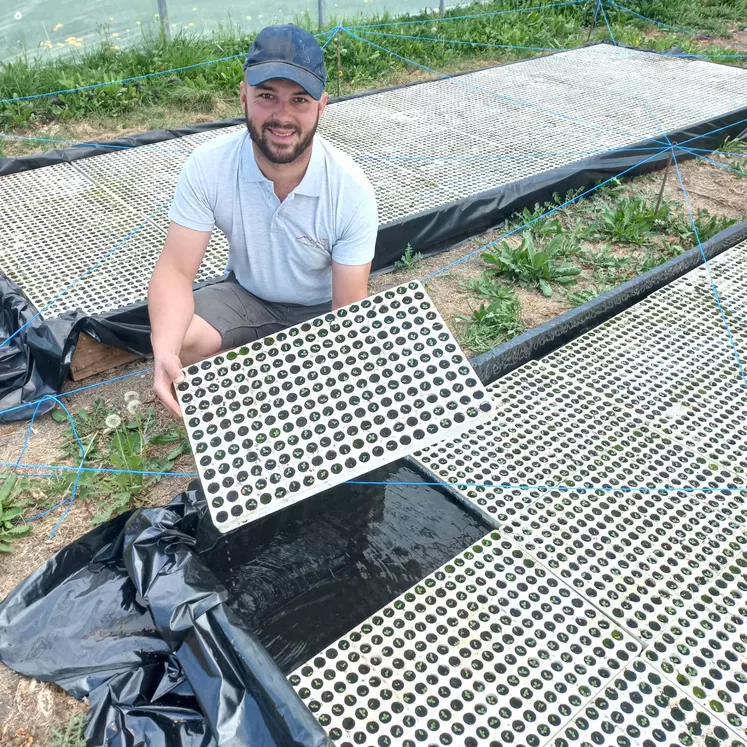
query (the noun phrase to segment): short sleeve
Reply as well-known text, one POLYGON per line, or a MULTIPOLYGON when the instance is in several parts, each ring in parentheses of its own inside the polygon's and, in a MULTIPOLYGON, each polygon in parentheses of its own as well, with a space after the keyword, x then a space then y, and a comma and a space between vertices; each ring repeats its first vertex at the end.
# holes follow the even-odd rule
POLYGON ((187 160, 179 176, 175 193, 169 213, 170 220, 184 227, 199 231, 212 231, 215 225, 213 208, 204 173, 196 153, 192 153, 187 160))
POLYGON ((374 256, 378 227, 378 215, 375 197, 372 190, 364 190, 364 197, 353 211, 347 226, 340 237, 332 248, 332 260, 340 264, 349 265, 363 265, 371 262, 374 256))

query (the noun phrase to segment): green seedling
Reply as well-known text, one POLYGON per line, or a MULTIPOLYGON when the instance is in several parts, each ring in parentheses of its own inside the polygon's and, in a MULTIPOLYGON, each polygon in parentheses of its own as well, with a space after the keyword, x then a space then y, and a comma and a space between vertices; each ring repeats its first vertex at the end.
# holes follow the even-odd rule
POLYGON ((395 261, 395 269, 400 270, 413 270, 423 259, 423 255, 419 252, 415 252, 410 244, 408 243, 404 253, 400 259, 395 261))
POLYGON ((23 509, 13 503, 12 497, 18 482, 18 475, 10 474, 5 477, 0 485, 0 552, 12 552, 11 542, 28 534, 31 530, 31 526, 21 522, 23 509))

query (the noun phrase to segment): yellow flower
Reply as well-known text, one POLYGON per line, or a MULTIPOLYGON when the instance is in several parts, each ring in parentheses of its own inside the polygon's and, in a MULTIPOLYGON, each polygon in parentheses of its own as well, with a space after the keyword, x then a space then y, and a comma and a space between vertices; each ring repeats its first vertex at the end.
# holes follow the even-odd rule
POLYGON ((137 20, 139 21, 136 21, 136 23, 137 25, 141 25, 141 21, 137 20))
POLYGON ((343 72, 341 69, 339 72, 339 77, 342 78, 343 76, 343 72))
POLYGON ((198 9, 197 7, 193 7, 193 11, 197 11, 198 9))
POLYGON ((113 45, 112 49, 118 50, 121 48, 117 45, 113 45))
POLYGON ((252 18, 249 14, 247 17, 246 15, 246 20, 251 21, 252 19, 252 18))
POLYGON ((57 31, 63 27, 63 23, 59 23, 54 26, 53 31, 57 31))
POLYGON ((115 38, 118 38, 119 36, 120 35, 116 32, 112 32, 111 36, 115 38))
POLYGON ((109 17, 109 19, 107 19, 111 22, 115 20, 114 19, 113 17, 109 17))
POLYGON ((62 47, 65 45, 61 42, 57 42, 56 45, 58 47, 62 47))
POLYGON ((195 24, 192 22, 190 22, 186 25, 189 27, 194 27, 195 24))

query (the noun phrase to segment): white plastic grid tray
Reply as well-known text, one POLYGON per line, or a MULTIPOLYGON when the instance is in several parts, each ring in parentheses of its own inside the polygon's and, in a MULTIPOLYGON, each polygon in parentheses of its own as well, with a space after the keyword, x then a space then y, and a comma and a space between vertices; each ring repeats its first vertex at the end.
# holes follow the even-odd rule
POLYGON ((220 531, 227 531, 369 471, 489 418, 493 407, 479 381, 420 283, 411 282, 184 369, 186 380, 176 388, 213 520, 220 531))
POLYGON ((495 531, 453 559, 293 673, 289 679, 312 712, 338 745, 469 745, 484 744, 541 745, 636 657, 640 649, 635 641, 534 560, 514 542, 495 531))
MULTIPOLYGON (((598 45, 493 69, 341 102, 330 106, 320 122, 320 133, 356 159, 375 186, 382 225, 614 148, 618 148, 707 119, 747 105, 747 71, 714 64, 598 45)), ((60 166, 0 178, 0 197, 8 209, 0 212, 0 234, 25 230, 23 241, 0 238, 0 266, 39 304, 47 303, 62 287, 49 285, 82 274, 103 251, 117 242, 131 225, 131 211, 144 220, 172 193, 180 166, 188 151, 211 139, 244 130, 241 124, 131 150, 118 151, 60 166), (48 226, 69 223, 70 196, 91 186, 80 176, 87 173, 98 185, 114 193, 130 212, 110 203, 105 212, 85 198, 82 205, 103 238, 81 240, 79 258, 70 257, 71 236, 57 236, 48 226), (15 257, 22 246, 48 253, 51 264, 75 264, 70 273, 48 277, 24 257, 15 257)), ((145 231, 127 262, 134 267, 131 294, 120 278, 128 277, 126 265, 109 277, 105 273, 85 286, 88 297, 71 298, 72 306, 97 314, 145 298, 146 278, 163 244, 154 232, 145 231)), ((226 238, 215 232, 201 279, 223 274, 227 255, 226 238)), ((165 230, 168 213, 164 210, 152 220, 155 226, 165 230)), ((59 303, 46 316, 53 316, 69 307, 59 303)))

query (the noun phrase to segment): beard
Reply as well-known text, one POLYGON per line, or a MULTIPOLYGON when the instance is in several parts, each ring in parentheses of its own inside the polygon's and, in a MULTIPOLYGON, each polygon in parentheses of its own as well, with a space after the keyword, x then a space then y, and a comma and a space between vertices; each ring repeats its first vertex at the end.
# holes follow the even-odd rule
POLYGON ((266 122, 258 129, 250 120, 245 109, 246 125, 252 141, 268 161, 278 165, 291 163, 298 159, 311 145, 316 132, 319 120, 318 116, 313 128, 305 134, 296 126, 291 127, 295 134, 300 138, 293 147, 272 144, 268 140, 266 134, 268 129, 289 129, 279 122, 273 120, 266 122))

